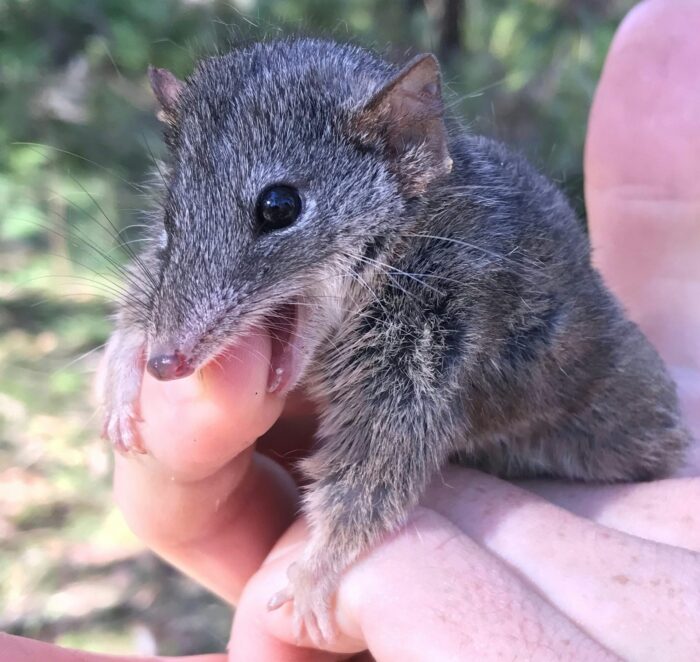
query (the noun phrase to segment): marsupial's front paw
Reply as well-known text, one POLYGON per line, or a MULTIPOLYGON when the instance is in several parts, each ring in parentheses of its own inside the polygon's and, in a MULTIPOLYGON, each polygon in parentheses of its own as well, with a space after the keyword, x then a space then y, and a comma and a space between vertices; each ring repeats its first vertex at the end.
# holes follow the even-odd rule
POLYGON ((301 641, 305 632, 314 646, 321 648, 335 640, 337 631, 332 608, 332 601, 336 585, 335 579, 311 562, 301 560, 290 565, 287 572, 289 583, 284 589, 274 594, 268 603, 268 610, 274 610, 293 600, 293 629, 296 640, 301 641))
POLYGON ((102 430, 102 437, 110 441, 117 452, 124 454, 134 452, 143 454, 147 452, 137 430, 137 424, 141 419, 132 405, 120 405, 118 406, 108 406, 105 413, 102 430))

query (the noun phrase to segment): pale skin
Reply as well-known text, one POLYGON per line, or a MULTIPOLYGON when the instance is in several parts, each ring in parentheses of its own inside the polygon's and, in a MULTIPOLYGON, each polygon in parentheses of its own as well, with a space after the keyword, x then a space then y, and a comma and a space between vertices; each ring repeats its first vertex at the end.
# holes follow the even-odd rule
MULTIPOLYGON (((116 459, 115 496, 129 524, 152 549, 237 607, 229 651, 229 660, 292 661, 333 660, 368 648, 377 660, 474 659, 573 659, 696 660, 700 655, 700 443, 693 448, 681 476, 651 483, 602 487, 545 482, 514 484, 456 467, 437 480, 406 528, 374 549, 344 576, 335 611, 340 633, 331 653, 296 647, 292 633, 290 605, 268 613, 266 601, 285 581, 285 569, 300 553, 307 537, 303 522, 295 520, 299 491, 287 471, 254 449, 251 442, 266 432, 280 415, 286 403, 266 391, 268 341, 256 336, 223 364, 206 368, 201 376, 162 384, 146 375, 141 402, 144 422, 139 430, 151 455, 116 459)), ((688 424, 700 440, 700 110, 698 77, 700 4, 691 0, 643 2, 625 21, 614 41, 593 105, 586 148, 586 199, 596 262, 608 282, 663 355, 676 378, 688 424)), ((283 458, 289 449, 309 446, 310 415, 304 403, 294 401, 264 441, 267 452, 283 458)), ((100 656, 48 648, 46 644, 0 635, 2 659, 27 660, 50 654, 56 660, 101 660, 100 656)), ((224 655, 189 659, 226 660, 224 655)))

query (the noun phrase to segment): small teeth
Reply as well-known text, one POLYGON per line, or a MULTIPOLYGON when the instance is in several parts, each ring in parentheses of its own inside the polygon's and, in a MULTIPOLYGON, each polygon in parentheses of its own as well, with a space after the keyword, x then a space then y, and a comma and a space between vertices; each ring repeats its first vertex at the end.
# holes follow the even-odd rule
POLYGON ((270 383, 268 387, 268 392, 273 392, 278 389, 282 381, 282 377, 285 371, 279 367, 274 370, 274 379, 270 383))

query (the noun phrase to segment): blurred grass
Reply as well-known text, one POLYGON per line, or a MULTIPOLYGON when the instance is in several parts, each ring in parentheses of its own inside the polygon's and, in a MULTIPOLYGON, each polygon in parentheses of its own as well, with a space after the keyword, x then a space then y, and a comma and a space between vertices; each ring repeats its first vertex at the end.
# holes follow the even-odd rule
POLYGON ((184 77, 196 58, 247 39, 301 31, 357 41, 400 59, 410 52, 429 49, 441 54, 450 106, 476 131, 494 135, 522 149, 566 189, 581 210, 581 155, 587 114, 595 84, 614 29, 633 0, 399 0, 390 3, 379 0, 161 0, 0 0, 0 629, 93 650, 177 654, 224 649, 231 615, 227 607, 145 551, 127 530, 110 499, 111 455, 97 436, 98 418, 89 386, 110 327, 108 318, 115 277, 108 260, 124 263, 125 253, 119 242, 137 242, 148 197, 143 186, 152 176, 154 158, 164 155, 145 74, 148 63, 168 67, 184 77))

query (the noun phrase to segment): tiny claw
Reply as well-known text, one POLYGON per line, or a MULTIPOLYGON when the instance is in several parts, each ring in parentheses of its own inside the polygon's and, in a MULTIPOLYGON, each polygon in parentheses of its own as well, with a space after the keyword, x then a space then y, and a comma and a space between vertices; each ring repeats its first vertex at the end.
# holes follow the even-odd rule
POLYGON ((293 599, 291 591, 287 588, 275 593, 268 601, 267 606, 268 611, 274 611, 293 599))
POLYGON ((133 410, 128 407, 123 407, 119 409, 108 411, 102 429, 102 437, 111 442, 115 451, 125 457, 131 454, 145 454, 148 452, 143 443, 136 427, 139 420, 142 420, 140 416, 134 415, 133 410))
POLYGON ((148 454, 148 450, 139 442, 133 445, 130 450, 134 453, 138 454, 139 455, 144 455, 148 454))
POLYGON ((129 455, 129 449, 121 443, 114 443, 113 446, 114 451, 118 453, 123 457, 128 457, 129 455))

